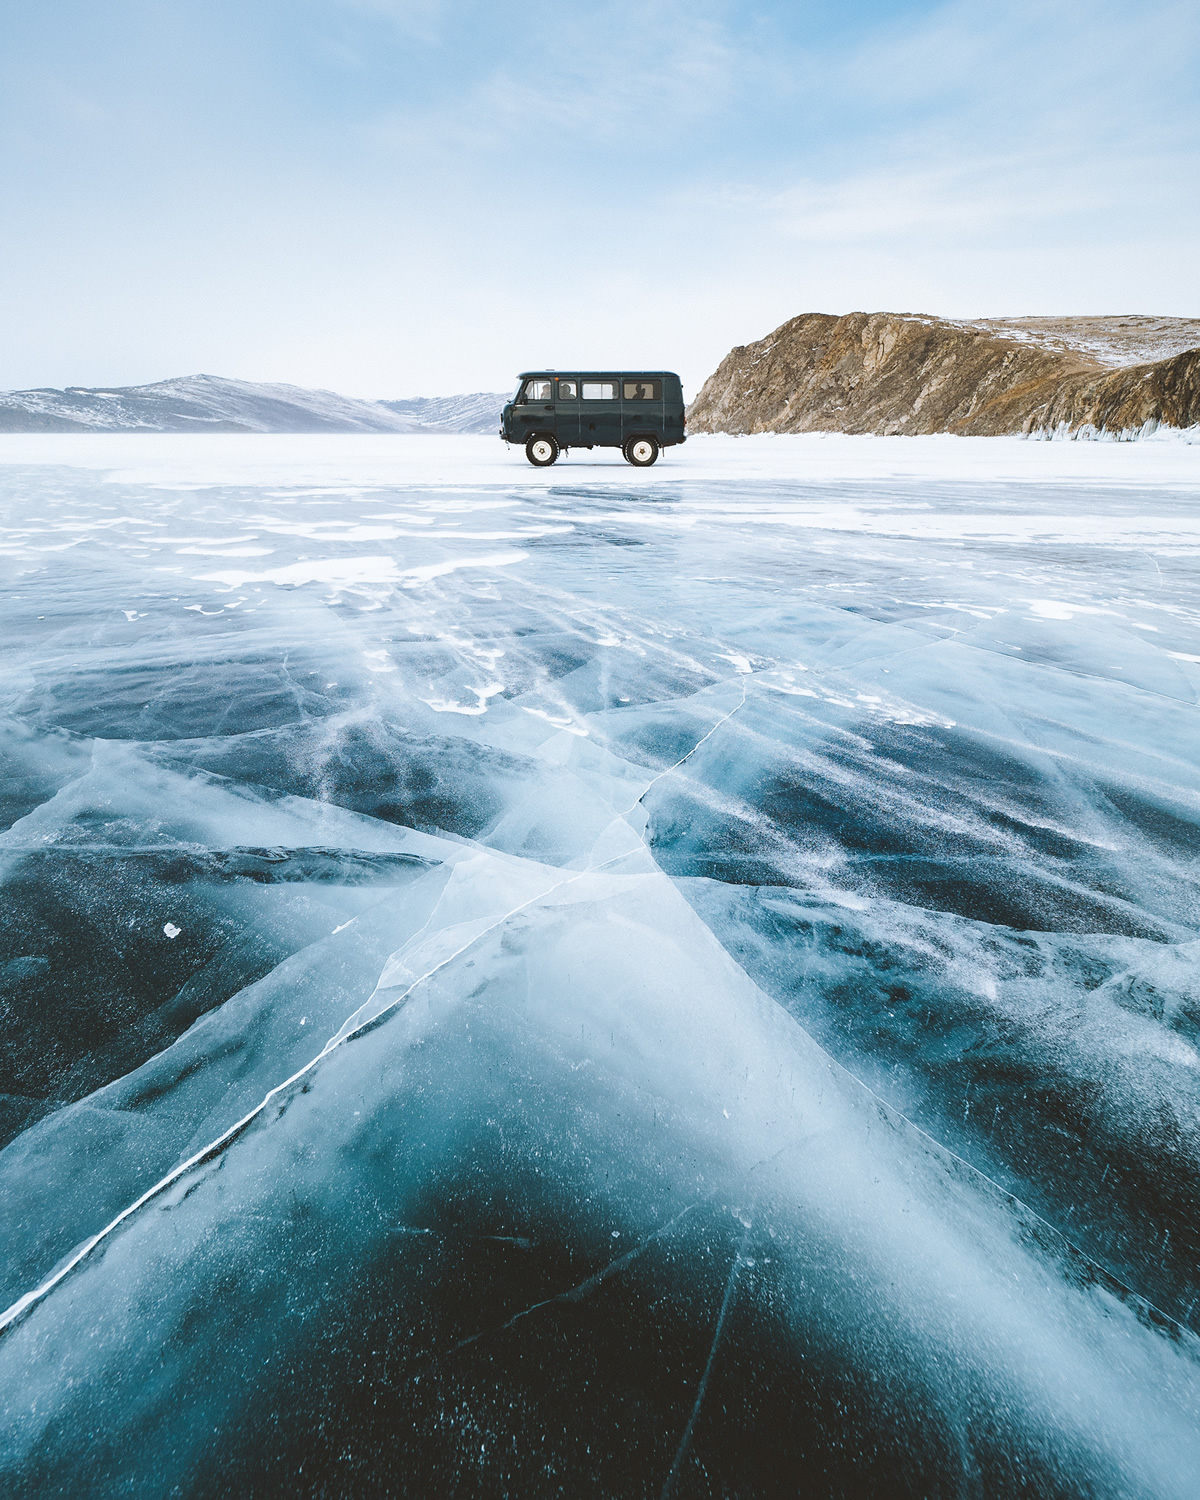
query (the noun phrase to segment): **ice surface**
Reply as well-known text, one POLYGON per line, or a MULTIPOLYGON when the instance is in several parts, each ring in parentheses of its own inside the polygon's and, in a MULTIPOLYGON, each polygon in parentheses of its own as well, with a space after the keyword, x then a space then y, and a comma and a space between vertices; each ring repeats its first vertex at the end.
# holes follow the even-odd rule
POLYGON ((3 1050, 0 1458, 6 1495, 1193 1495, 1200 1466, 1200 712, 1200 456, 1193 445, 805 438, 692 441, 645 474, 598 453, 535 472, 490 439, 0 438, 4 658, 0 712, 3 1050))

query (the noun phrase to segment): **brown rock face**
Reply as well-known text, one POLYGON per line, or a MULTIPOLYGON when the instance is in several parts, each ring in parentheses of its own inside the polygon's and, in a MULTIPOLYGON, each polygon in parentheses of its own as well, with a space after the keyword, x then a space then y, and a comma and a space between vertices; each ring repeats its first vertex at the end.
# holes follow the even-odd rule
POLYGON ((687 412, 690 431, 732 433, 834 431, 854 433, 995 435, 1090 427, 1119 434, 1156 423, 1185 428, 1200 423, 1200 320, 1140 317, 948 320, 922 315, 856 312, 848 315, 802 314, 758 342, 735 348, 706 382, 687 412))

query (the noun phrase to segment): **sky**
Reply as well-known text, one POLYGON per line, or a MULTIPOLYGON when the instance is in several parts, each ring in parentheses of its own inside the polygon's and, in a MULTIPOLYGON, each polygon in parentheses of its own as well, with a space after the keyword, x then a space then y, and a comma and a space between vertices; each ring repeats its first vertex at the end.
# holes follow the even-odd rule
POLYGON ((136 384, 200 371, 388 398, 503 389, 526 367, 674 367, 691 395, 726 353, 801 312, 896 311, 969 316, 1130 313, 1200 316, 1200 5, 1156 0, 954 0, 808 0, 752 4, 715 0, 0 0, 0 387, 136 384))

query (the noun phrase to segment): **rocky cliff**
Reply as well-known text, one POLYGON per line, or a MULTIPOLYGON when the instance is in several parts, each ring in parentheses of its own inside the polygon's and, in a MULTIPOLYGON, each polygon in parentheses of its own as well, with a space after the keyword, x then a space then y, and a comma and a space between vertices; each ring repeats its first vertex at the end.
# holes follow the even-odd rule
POLYGON ((855 433, 992 435, 1083 429, 1125 434, 1154 423, 1186 428, 1200 423, 1200 320, 1136 317, 951 320, 922 315, 855 312, 844 316, 802 313, 756 343, 734 348, 700 390, 688 413, 689 431, 726 433, 836 431, 855 433))

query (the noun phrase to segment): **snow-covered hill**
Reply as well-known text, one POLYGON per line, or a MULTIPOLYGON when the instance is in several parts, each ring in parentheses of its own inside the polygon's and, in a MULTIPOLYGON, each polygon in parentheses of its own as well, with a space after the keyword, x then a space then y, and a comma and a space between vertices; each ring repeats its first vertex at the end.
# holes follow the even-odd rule
POLYGON ((401 416, 411 418, 420 424, 422 430, 467 434, 474 433, 494 434, 498 431, 502 409, 509 396, 503 393, 474 393, 455 396, 381 401, 380 405, 401 416))
POLYGON ((0 393, 0 431, 111 431, 308 433, 321 432, 495 432, 505 397, 479 394, 389 402, 363 400, 287 384, 250 382, 201 374, 132 387, 40 389, 0 393))

